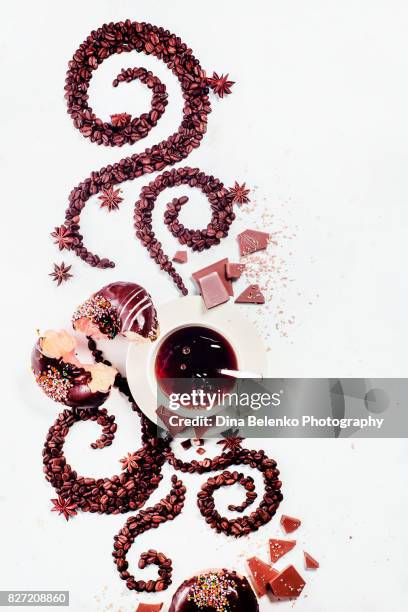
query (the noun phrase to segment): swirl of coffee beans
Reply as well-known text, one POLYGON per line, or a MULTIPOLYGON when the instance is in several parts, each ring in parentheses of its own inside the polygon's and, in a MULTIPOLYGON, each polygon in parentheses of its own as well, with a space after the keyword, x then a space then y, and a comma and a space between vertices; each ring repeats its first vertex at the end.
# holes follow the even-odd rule
MULTIPOLYGON (((238 537, 248 534, 270 521, 282 500, 281 485, 276 462, 265 455, 264 451, 249 450, 241 446, 242 440, 234 430, 217 443, 223 445, 223 452, 212 459, 185 462, 176 457, 171 447, 171 440, 158 438, 156 426, 146 417, 134 401, 126 378, 106 359, 96 343, 96 338, 114 339, 119 333, 132 341, 142 338, 153 341, 157 338, 159 326, 156 310, 150 296, 143 287, 134 283, 119 282, 110 284, 102 288, 80 305, 74 312, 72 323, 75 330, 87 338, 88 348, 93 357, 94 364, 84 364, 76 357, 77 341, 66 331, 57 332, 49 330, 36 341, 32 355, 32 366, 37 384, 47 396, 65 407, 49 430, 43 451, 44 474, 59 496, 52 500, 54 510, 68 519, 77 515, 78 511, 105 514, 127 513, 141 508, 158 486, 162 478, 161 469, 166 460, 176 470, 186 473, 204 474, 213 471, 223 472, 209 479, 202 486, 198 496, 198 506, 207 523, 219 532, 238 537), (64 454, 65 441, 73 425, 81 421, 93 421, 102 427, 102 435, 90 445, 94 449, 102 449, 112 444, 117 427, 114 416, 102 407, 109 396, 113 385, 128 401, 140 420, 142 447, 121 459, 122 472, 109 478, 97 478, 81 476, 69 465, 64 454), (231 472, 226 469, 233 465, 243 465, 260 471, 264 477, 265 492, 258 508, 249 515, 230 520, 221 516, 215 508, 213 492, 222 486, 242 485, 246 492, 246 499, 239 505, 230 505, 228 510, 243 513, 257 498, 253 479, 237 471, 231 472)), ((171 583, 172 561, 162 553, 152 550, 140 555, 139 570, 151 564, 158 564, 158 579, 145 581, 131 574, 126 556, 137 536, 178 516, 183 509, 186 489, 181 481, 174 474, 170 494, 154 506, 143 510, 129 519, 115 538, 113 556, 120 576, 131 590, 152 592, 165 590, 171 583)), ((169 214, 174 217, 178 208, 175 204, 169 214)))
POLYGON ((166 590, 171 583, 172 569, 172 561, 162 553, 152 550, 141 554, 138 566, 140 570, 153 563, 159 566, 159 579, 146 581, 136 579, 128 570, 128 563, 126 556, 136 537, 147 530, 157 528, 163 523, 173 519, 181 513, 184 503, 186 489, 180 479, 173 475, 172 480, 172 488, 169 494, 152 508, 147 508, 135 516, 128 519, 125 525, 115 537, 113 557, 121 578, 126 581, 127 587, 131 590, 151 592, 166 590))
MULTIPOLYGON (((128 400, 140 420, 142 436, 142 447, 121 460, 123 469, 122 473, 108 478, 94 478, 81 476, 68 464, 63 451, 65 440, 72 426, 79 421, 95 420, 102 428, 102 436, 90 446, 96 449, 111 445, 116 431, 115 419, 103 408, 67 408, 60 414, 48 433, 43 452, 43 461, 46 478, 57 492, 58 498, 53 500, 54 510, 64 515, 67 520, 80 511, 103 514, 118 514, 137 510, 143 506, 162 480, 161 469, 165 461, 180 472, 201 474, 223 470, 221 474, 208 479, 202 486, 197 499, 199 509, 208 524, 218 532, 237 537, 247 535, 269 522, 276 512, 282 498, 280 481, 276 461, 267 457, 263 450, 250 450, 241 447, 241 438, 233 437, 221 441, 225 451, 211 459, 187 462, 177 458, 170 447, 171 441, 156 438, 156 426, 147 419, 133 400, 126 378, 117 372, 114 385, 128 400), (246 500, 239 506, 230 505, 230 511, 242 512, 254 502, 257 496, 253 479, 237 471, 231 472, 225 469, 233 465, 245 465, 262 473, 266 490, 259 505, 250 515, 231 520, 221 516, 215 508, 213 494, 219 487, 240 484, 246 490, 246 500)), ((183 510, 186 489, 181 480, 173 475, 171 492, 153 507, 145 509, 128 519, 114 540, 113 558, 120 575, 130 590, 150 592, 166 590, 171 583, 172 561, 162 553, 151 551, 140 554, 139 569, 143 569, 151 563, 158 565, 158 579, 145 581, 131 574, 126 556, 138 535, 148 530, 157 528, 164 522, 175 519, 183 510)), ((110 367, 111 363, 105 359, 94 339, 88 337, 88 346, 96 362, 110 367)))
POLYGON ((142 433, 142 448, 129 455, 126 461, 122 461, 124 470, 118 475, 97 479, 78 475, 67 462, 63 450, 66 438, 72 426, 79 421, 95 421, 104 429, 100 438, 90 446, 95 449, 101 449, 112 444, 116 427, 113 416, 108 415, 106 409, 100 408, 89 409, 85 408, 66 409, 60 414, 48 433, 43 451, 43 460, 45 477, 55 489, 59 497, 53 501, 56 510, 68 517, 64 511, 69 505, 74 510, 103 514, 118 514, 136 510, 142 506, 158 486, 162 478, 161 468, 165 460, 163 454, 164 444, 155 437, 155 427, 143 414, 131 398, 126 381, 118 374, 115 383, 120 392, 129 398, 132 408, 140 418, 142 433))
MULTIPOLYGON (((254 492, 254 481, 245 477, 242 473, 226 471, 215 477, 209 479, 202 485, 201 490, 198 494, 198 506, 202 515, 208 524, 219 533, 223 533, 237 537, 241 537, 255 531, 268 522, 276 512, 282 498, 280 491, 281 483, 277 479, 278 470, 273 469, 271 460, 267 460, 270 465, 268 469, 271 473, 271 477, 267 477, 264 470, 265 493, 259 507, 248 516, 240 517, 233 519, 223 518, 215 508, 213 495, 215 491, 224 486, 231 486, 238 483, 250 492, 254 492)), ((247 495, 247 500, 240 506, 230 506, 229 510, 241 512, 254 501, 252 495, 247 495)), ((241 454, 242 464, 251 463, 257 451, 250 451, 241 454)), ((261 469, 258 463, 257 469, 261 469)))
MULTIPOLYGON (((123 69, 113 82, 114 86, 137 79, 152 89, 151 111, 133 119, 127 112, 111 116, 111 122, 104 121, 96 116, 88 102, 88 90, 93 73, 103 61, 113 55, 136 51, 152 55, 163 61, 179 80, 184 99, 183 118, 177 131, 159 144, 96 171, 72 190, 65 216, 65 231, 69 232, 71 250, 89 265, 100 268, 115 267, 113 262, 90 252, 85 246, 80 230, 80 214, 90 197, 124 182, 138 178, 145 174, 160 171, 183 160, 200 144, 207 127, 207 117, 211 110, 208 94, 210 81, 187 45, 178 37, 163 28, 146 23, 127 21, 105 24, 90 34, 73 55, 66 77, 65 96, 74 125, 83 135, 99 145, 114 146, 132 144, 145 137, 156 124, 165 110, 167 103, 166 88, 156 76, 142 68, 123 69)), ((170 275, 182 294, 187 294, 187 288, 162 250, 162 246, 151 230, 151 212, 158 193, 167 187, 182 184, 200 188, 208 198, 213 212, 211 221, 204 230, 189 230, 179 224, 175 215, 169 223, 170 229, 180 242, 196 250, 208 249, 225 237, 234 218, 232 207, 233 196, 219 180, 190 168, 184 168, 160 176, 143 191, 135 209, 136 234, 158 265, 170 275)), ((169 206, 169 214, 176 212, 169 206)))
POLYGON ((182 206, 188 202, 188 197, 175 198, 168 204, 164 217, 164 221, 173 236, 177 238, 181 245, 186 245, 194 251, 200 251, 220 243, 220 239, 227 236, 229 227, 235 218, 230 194, 219 180, 205 174, 198 169, 187 168, 174 169, 159 176, 146 187, 142 189, 140 198, 136 204, 134 219, 136 234, 158 265, 169 274, 182 294, 186 295, 188 291, 182 279, 167 256, 163 251, 161 243, 157 239, 152 228, 152 213, 155 202, 160 192, 169 187, 178 186, 182 184, 200 188, 202 192, 206 195, 211 207, 212 213, 211 221, 206 228, 201 230, 185 228, 177 219, 182 206))
POLYGON ((269 522, 275 514, 283 498, 281 491, 282 483, 279 478, 280 472, 277 468, 276 461, 268 457, 263 450, 249 450, 241 446, 242 438, 226 438, 223 447, 232 449, 211 459, 207 458, 200 461, 185 462, 175 456, 174 452, 169 448, 164 451, 168 461, 175 469, 185 473, 195 473, 202 474, 213 471, 225 470, 221 475, 209 479, 202 485, 201 490, 198 494, 198 506, 207 523, 218 532, 240 537, 258 529, 263 525, 269 522), (230 511, 242 512, 253 503, 256 497, 254 481, 237 472, 231 473, 225 469, 233 465, 246 465, 261 472, 264 480, 265 492, 258 508, 247 517, 230 520, 225 517, 221 517, 215 507, 213 496, 214 491, 222 486, 230 486, 237 483, 241 484, 247 490, 246 499, 240 506, 229 506, 230 511))

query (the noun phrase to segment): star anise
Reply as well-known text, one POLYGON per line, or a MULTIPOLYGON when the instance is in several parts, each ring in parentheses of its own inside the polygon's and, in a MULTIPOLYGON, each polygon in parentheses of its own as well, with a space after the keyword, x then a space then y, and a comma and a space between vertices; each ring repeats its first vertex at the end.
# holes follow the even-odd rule
POLYGON ((231 94, 231 87, 236 83, 227 79, 230 74, 223 75, 219 75, 215 72, 213 72, 213 76, 208 78, 207 79, 208 84, 219 97, 222 98, 226 95, 231 94))
POLYGON ((238 436, 239 429, 233 430, 232 429, 222 433, 225 438, 217 442, 217 444, 223 445, 223 452, 229 450, 233 452, 237 451, 241 447, 241 443, 245 438, 238 436))
POLYGON ((124 199, 118 195, 121 193, 121 189, 114 189, 113 186, 102 190, 102 194, 98 197, 101 202, 101 208, 106 207, 108 208, 109 212, 119 209, 119 205, 124 199))
POLYGON ((127 126, 130 122, 131 118, 131 115, 125 112, 123 112, 123 113, 111 115, 111 122, 112 126, 117 127, 123 127, 127 126))
POLYGON ((64 499, 60 495, 57 499, 52 499, 51 501, 54 505, 52 510, 64 515, 65 519, 68 521, 70 517, 77 515, 76 508, 77 510, 77 504, 74 502, 71 503, 71 498, 64 499))
POLYGON ((54 243, 58 245, 59 250, 67 249, 71 249, 73 243, 74 237, 72 234, 70 229, 64 225, 59 226, 55 228, 51 235, 54 239, 54 243))
POLYGON ((71 265, 67 266, 66 267, 63 261, 60 265, 54 264, 54 271, 49 274, 53 279, 53 280, 57 282, 57 286, 61 285, 62 283, 66 281, 73 276, 69 271, 71 269, 71 265))
POLYGON ((141 458, 141 455, 137 453, 128 453, 125 457, 120 460, 120 462, 122 465, 122 470, 126 470, 131 473, 135 470, 137 470, 139 466, 139 462, 141 458))
POLYGON ((229 189, 230 193, 233 197, 232 202, 241 205, 250 201, 248 197, 247 197, 250 192, 250 190, 246 188, 246 183, 239 185, 235 180, 235 185, 229 189))

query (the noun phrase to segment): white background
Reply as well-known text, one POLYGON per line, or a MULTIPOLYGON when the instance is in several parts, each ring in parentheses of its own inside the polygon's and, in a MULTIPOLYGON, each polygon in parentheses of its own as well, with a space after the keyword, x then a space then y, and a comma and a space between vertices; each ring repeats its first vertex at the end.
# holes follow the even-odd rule
MULTIPOLYGON (((68 523, 49 510, 54 493, 42 477, 41 448, 58 408, 34 387, 28 357, 38 329, 67 326, 74 306, 110 280, 132 280, 146 285, 158 303, 178 295, 166 276, 159 273, 132 234, 132 207, 147 177, 123 186, 124 201, 119 212, 108 214, 91 201, 83 214, 82 230, 89 248, 114 259, 119 266, 106 272, 91 269, 68 253, 61 257, 49 238, 49 232, 62 222, 69 191, 92 171, 161 140, 179 126, 182 99, 174 77, 156 60, 138 55, 113 57, 94 74, 90 102, 101 116, 126 111, 136 115, 148 109, 149 95, 137 82, 113 90, 109 84, 122 66, 142 65, 153 69, 167 84, 171 102, 159 125, 143 143, 119 150, 100 148, 81 137, 67 116, 63 96, 64 76, 69 58, 89 32, 103 23, 128 18, 165 26, 185 39, 207 71, 229 72, 236 83, 231 97, 214 103, 206 138, 187 161, 231 185, 236 179, 253 187, 251 215, 243 209, 230 238, 209 254, 193 256, 183 275, 225 254, 237 257, 235 234, 239 229, 263 225, 266 214, 277 237, 276 254, 281 264, 274 274, 269 307, 246 309, 268 345, 272 376, 406 376, 407 221, 408 101, 408 5, 402 0, 252 0, 194 2, 74 0, 68 3, 43 1, 2 3, 1 67, 2 273, 2 364, 3 381, 0 508, 1 528, 0 589, 70 589, 73 610, 134 610, 138 598, 123 587, 111 559, 112 540, 126 518, 83 515, 68 523), (73 280, 57 289, 47 275, 54 261, 72 264, 73 280), (281 281, 281 269, 291 282, 281 281)), ((263 447, 280 462, 284 484, 284 512, 302 518, 298 547, 286 560, 295 562, 309 582, 295 609, 304 612, 350 611, 395 612, 408 608, 406 516, 408 512, 406 441, 249 441, 249 446, 263 447), (302 568, 302 548, 320 560, 321 568, 313 575, 302 568)), ((186 510, 179 519, 141 537, 131 551, 132 568, 143 550, 154 546, 174 558, 174 587, 194 571, 219 564, 245 571, 244 559, 254 553, 267 558, 267 538, 280 533, 278 520, 242 542, 215 535, 202 520, 195 505, 195 492, 204 478, 184 477, 188 487, 186 510)), ((108 409, 118 414, 119 432, 111 449, 91 451, 88 444, 98 436, 97 426, 83 424, 72 431, 65 449, 70 462, 82 474, 103 476, 118 473, 118 459, 138 446, 137 424, 122 399, 113 396, 108 409)), ((183 219, 190 224, 206 223, 208 211, 201 195, 193 193, 183 219)), ((171 469, 164 470, 164 481, 148 504, 167 494, 171 469)), ((290 609, 293 603, 273 604, 265 600, 261 610, 290 609)), ((170 254, 177 247, 172 237, 157 230, 170 254)), ((158 208, 171 198, 165 193, 158 208)))

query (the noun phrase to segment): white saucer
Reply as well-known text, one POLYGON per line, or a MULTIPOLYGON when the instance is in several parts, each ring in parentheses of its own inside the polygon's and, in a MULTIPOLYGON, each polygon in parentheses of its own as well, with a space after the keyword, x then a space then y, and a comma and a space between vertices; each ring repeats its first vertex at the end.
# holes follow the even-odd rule
POLYGON ((258 373, 267 378, 267 355, 262 341, 254 328, 234 304, 229 303, 207 310, 200 296, 187 296, 160 305, 157 309, 160 331, 160 337, 154 342, 137 342, 129 343, 126 364, 126 374, 131 392, 137 404, 149 419, 156 423, 157 395, 157 386, 154 370, 155 359, 159 348, 165 337, 178 328, 188 325, 202 325, 213 329, 225 337, 229 342, 236 353, 239 369, 258 373))

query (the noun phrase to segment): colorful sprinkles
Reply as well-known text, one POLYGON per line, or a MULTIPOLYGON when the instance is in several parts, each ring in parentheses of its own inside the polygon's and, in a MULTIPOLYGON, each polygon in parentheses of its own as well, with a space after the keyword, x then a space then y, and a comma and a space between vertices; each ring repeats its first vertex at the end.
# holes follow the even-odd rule
POLYGON ((76 309, 73 316, 73 322, 83 318, 89 319, 100 329, 103 334, 112 339, 116 336, 120 329, 120 322, 118 314, 116 310, 106 298, 99 294, 89 298, 76 309))
POLYGON ((220 572, 212 572, 197 576, 195 584, 192 587, 192 593, 189 597, 189 600, 194 602, 198 609, 212 608, 217 612, 228 612, 230 608, 228 600, 228 593, 230 592, 231 586, 235 588, 235 583, 229 582, 225 576, 220 572))
POLYGON ((37 384, 42 388, 46 395, 55 401, 60 402, 65 402, 67 399, 69 391, 73 386, 69 379, 61 374, 55 366, 49 366, 46 371, 41 372, 36 378, 37 384))

